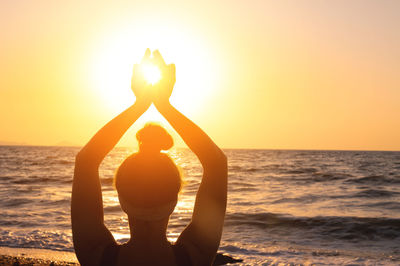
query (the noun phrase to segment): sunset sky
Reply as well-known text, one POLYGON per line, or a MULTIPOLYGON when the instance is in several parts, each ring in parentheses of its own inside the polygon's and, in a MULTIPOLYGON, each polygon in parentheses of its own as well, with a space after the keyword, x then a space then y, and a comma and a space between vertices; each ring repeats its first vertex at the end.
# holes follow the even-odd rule
MULTIPOLYGON (((51 1, 0 1, 0 144, 59 145, 84 145, 97 130, 116 115, 134 102, 134 96, 130 89, 130 78, 133 64, 139 61, 146 48, 159 49, 168 63, 176 63, 177 81, 171 100, 175 106, 207 132, 216 143, 224 148, 324 149, 377 150, 400 150, 400 1, 261 1, 51 1)), ((152 107, 122 140, 121 145, 134 145, 134 132, 148 120, 165 122, 152 107)), ((175 135, 178 145, 182 144, 175 135)))

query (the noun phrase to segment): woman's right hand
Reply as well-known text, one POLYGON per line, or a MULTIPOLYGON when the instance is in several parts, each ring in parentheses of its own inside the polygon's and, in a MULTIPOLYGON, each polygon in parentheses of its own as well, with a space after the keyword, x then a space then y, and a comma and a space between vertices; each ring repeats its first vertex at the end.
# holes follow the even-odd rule
POLYGON ((176 79, 175 72, 175 65, 173 64, 167 65, 158 50, 153 51, 153 63, 159 68, 161 73, 161 77, 160 81, 153 85, 153 102, 157 109, 162 106, 169 103, 169 99, 172 93, 173 88, 175 84, 176 79))

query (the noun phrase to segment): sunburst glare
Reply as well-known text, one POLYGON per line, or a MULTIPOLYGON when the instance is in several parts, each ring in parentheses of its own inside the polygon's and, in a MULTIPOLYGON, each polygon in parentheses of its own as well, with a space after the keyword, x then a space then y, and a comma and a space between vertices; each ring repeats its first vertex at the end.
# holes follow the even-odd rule
MULTIPOLYGON (((106 112, 119 112, 134 102, 134 96, 130 88, 130 84, 133 64, 139 64, 145 50, 149 48, 153 51, 157 49, 161 52, 167 64, 175 63, 177 69, 176 82, 171 98, 171 103, 187 114, 191 114, 200 109, 211 95, 218 97, 219 77, 223 68, 218 64, 217 55, 214 49, 208 45, 208 40, 192 29, 188 30, 184 26, 171 22, 162 24, 144 19, 140 19, 135 24, 115 25, 112 32, 104 31, 93 43, 88 61, 91 72, 90 77, 94 95, 98 95, 103 101, 106 112), (140 25, 147 25, 137 29, 134 25, 140 25)), ((153 85, 161 78, 160 70, 151 64, 142 69, 147 80, 153 85)), ((148 120, 159 121, 163 119, 154 108, 150 108, 145 114, 143 119, 148 120)))
POLYGON ((153 85, 159 81, 161 77, 161 72, 159 68, 155 65, 150 63, 144 63, 140 65, 140 70, 146 81, 152 84, 153 85))

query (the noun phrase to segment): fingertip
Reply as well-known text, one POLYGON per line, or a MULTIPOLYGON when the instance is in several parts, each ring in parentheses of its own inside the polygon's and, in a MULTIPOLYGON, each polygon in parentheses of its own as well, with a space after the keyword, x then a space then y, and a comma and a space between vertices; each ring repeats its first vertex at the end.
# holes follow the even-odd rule
POLYGON ((155 61, 162 65, 166 65, 164 60, 160 52, 158 51, 160 50, 156 50, 153 52, 153 56, 155 60, 155 61))
POLYGON ((150 49, 148 48, 147 48, 143 57, 141 61, 142 62, 143 62, 150 59, 151 53, 150 49))
POLYGON ((160 56, 160 53, 158 49, 157 49, 153 51, 153 56, 157 56, 155 55, 160 56))
POLYGON ((154 50, 153 53, 153 58, 156 60, 161 60, 162 58, 161 54, 160 54, 159 50, 154 50))

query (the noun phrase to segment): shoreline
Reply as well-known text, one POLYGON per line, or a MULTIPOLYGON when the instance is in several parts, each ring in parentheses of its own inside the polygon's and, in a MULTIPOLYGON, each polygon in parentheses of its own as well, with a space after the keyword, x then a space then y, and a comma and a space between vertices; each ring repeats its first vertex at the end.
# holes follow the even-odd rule
POLYGON ((52 265, 56 266, 60 265, 79 265, 75 253, 71 252, 63 251, 57 251, 44 249, 22 248, 0 247, 0 265, 44 265, 52 265))

